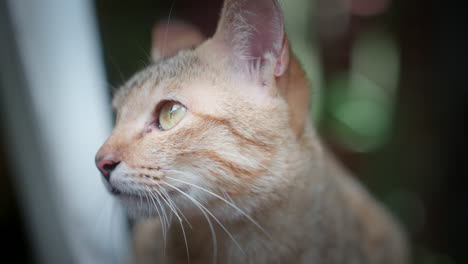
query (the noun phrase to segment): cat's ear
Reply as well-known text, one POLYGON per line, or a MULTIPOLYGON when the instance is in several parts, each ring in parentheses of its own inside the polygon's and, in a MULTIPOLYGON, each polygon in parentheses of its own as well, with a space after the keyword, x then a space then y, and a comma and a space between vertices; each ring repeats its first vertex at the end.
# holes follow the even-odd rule
POLYGON ((171 21, 169 22, 161 22, 156 24, 153 29, 152 36, 152 59, 156 61, 157 60, 175 55, 180 50, 190 48, 199 44, 205 39, 202 33, 195 27, 189 24, 179 21, 171 21))
POLYGON ((259 71, 268 71, 260 73, 262 75, 270 75, 278 77, 284 74, 289 65, 289 49, 287 39, 285 34, 283 18, 279 4, 276 0, 226 0, 223 7, 221 17, 215 34, 213 40, 221 44, 227 51, 234 64, 238 69, 259 75, 259 71))

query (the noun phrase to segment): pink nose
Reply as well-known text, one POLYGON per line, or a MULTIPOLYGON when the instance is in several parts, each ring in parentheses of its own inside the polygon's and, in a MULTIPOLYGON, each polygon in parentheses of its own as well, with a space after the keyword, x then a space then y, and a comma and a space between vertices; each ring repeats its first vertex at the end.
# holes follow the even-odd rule
POLYGON ((111 174, 111 173, 117 166, 117 165, 121 162, 114 159, 105 157, 98 157, 96 160, 96 165, 99 170, 106 180, 109 182, 111 174))

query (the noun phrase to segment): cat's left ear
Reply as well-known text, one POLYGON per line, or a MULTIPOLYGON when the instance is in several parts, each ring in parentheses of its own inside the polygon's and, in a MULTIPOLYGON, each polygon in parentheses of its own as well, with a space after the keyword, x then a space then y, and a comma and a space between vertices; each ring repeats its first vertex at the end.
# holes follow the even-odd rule
POLYGON ((220 20, 215 34, 213 40, 221 44, 227 52, 233 65, 235 65, 237 70, 257 75, 261 72, 261 76, 268 78, 271 76, 279 77, 283 75, 288 67, 289 61, 289 45, 285 34, 283 18, 279 4, 276 0, 225 0, 220 20))
POLYGON ((180 50, 190 48, 199 44, 204 41, 205 38, 201 32, 194 26, 180 21, 171 21, 169 22, 161 22, 156 24, 153 29, 152 36, 152 59, 156 61, 157 60, 173 56, 180 50))

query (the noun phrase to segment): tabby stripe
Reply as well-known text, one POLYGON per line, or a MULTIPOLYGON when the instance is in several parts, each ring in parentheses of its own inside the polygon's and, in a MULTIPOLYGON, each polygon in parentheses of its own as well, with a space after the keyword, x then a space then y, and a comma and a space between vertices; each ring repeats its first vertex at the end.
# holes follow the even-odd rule
POLYGON ((246 178, 255 178, 262 174, 262 173, 266 172, 266 168, 258 168, 253 170, 241 168, 234 163, 225 159, 222 158, 219 154, 214 151, 210 150, 196 150, 198 151, 193 151, 181 153, 181 155, 192 155, 196 156, 203 155, 211 160, 212 160, 219 164, 223 167, 230 171, 236 176, 239 177, 246 176, 246 178))
POLYGON ((225 119, 213 116, 197 113, 191 113, 194 114, 194 115, 203 119, 221 124, 227 127, 231 133, 232 134, 248 144, 251 145, 270 151, 272 150, 272 147, 262 142, 258 142, 241 134, 230 122, 230 121, 225 119))

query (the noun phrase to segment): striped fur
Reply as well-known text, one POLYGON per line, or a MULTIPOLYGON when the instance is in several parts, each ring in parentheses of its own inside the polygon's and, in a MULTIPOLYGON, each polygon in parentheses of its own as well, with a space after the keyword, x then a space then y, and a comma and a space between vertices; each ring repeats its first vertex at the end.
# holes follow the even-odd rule
POLYGON ((287 46, 287 40, 282 41, 283 49, 273 58, 271 53, 267 53, 264 65, 256 70, 263 79, 259 82, 244 76, 246 72, 230 66, 233 62, 226 54, 226 50, 216 36, 193 49, 180 51, 174 56, 157 61, 137 74, 122 87, 114 97, 113 105, 117 113, 116 127, 110 137, 98 152, 98 157, 112 153, 121 162, 111 174, 110 185, 122 192, 118 197, 137 221, 135 229, 135 263, 211 263, 370 263, 394 264, 405 263, 406 249, 404 237, 398 226, 367 192, 346 173, 323 148, 311 124, 308 111, 310 94, 307 81, 300 65, 287 46), (172 129, 163 132, 153 125, 156 106, 163 100, 178 101, 188 109, 186 116, 172 129), (274 70, 279 55, 288 67, 283 71, 274 70))

